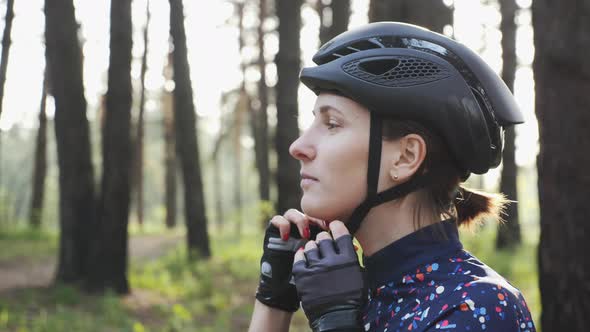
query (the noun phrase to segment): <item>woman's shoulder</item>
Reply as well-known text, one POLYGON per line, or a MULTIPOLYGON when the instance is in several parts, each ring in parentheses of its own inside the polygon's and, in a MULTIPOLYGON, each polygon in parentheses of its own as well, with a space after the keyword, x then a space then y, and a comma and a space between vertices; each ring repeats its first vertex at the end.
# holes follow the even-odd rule
POLYGON ((473 301, 477 301, 491 305, 496 305, 502 307, 506 307, 512 304, 519 304, 525 301, 520 291, 506 279, 490 267, 485 264, 475 256, 465 250, 461 250, 448 258, 449 264, 445 271, 441 271, 443 275, 439 277, 441 281, 453 286, 453 292, 447 295, 450 298, 456 298, 456 302, 470 304, 469 300, 473 301))
POLYGON ((433 321, 432 328, 443 327, 449 328, 454 327, 458 330, 476 327, 494 331, 498 330, 509 331, 535 331, 529 309, 521 292, 503 277, 490 267, 483 263, 469 252, 463 250, 455 256, 449 259, 454 275, 448 275, 447 283, 454 285, 453 291, 448 294, 438 302, 440 309, 433 321), (460 277, 456 276, 459 271, 460 277), (457 280, 453 283, 449 281, 457 280))
POLYGON ((440 257, 434 262, 419 267, 404 275, 400 283, 392 283, 378 289, 368 309, 367 321, 371 327, 387 325, 402 329, 412 326, 412 330, 440 329, 462 331, 471 329, 482 330, 480 329, 510 331, 535 331, 527 305, 520 291, 499 274, 466 251, 461 250, 448 256, 440 257))

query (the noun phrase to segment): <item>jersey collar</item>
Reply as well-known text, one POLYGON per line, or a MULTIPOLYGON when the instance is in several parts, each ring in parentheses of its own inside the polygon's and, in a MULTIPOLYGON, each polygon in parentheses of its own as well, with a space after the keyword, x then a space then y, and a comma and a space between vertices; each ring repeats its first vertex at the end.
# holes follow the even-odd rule
POLYGON ((363 260, 366 271, 366 275, 369 288, 373 288, 393 282, 396 283, 401 281, 403 274, 409 272, 414 268, 424 263, 435 260, 438 257, 445 255, 463 248, 459 238, 457 226, 454 219, 450 219, 424 227, 390 244, 369 257, 363 256, 363 260))

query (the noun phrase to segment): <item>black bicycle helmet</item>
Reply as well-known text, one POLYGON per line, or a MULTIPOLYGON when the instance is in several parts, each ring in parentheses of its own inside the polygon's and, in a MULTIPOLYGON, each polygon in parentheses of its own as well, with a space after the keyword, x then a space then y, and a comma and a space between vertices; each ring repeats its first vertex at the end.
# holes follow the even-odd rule
POLYGON ((475 53, 463 45, 445 36, 414 25, 394 22, 377 22, 344 32, 322 46, 312 59, 318 66, 302 69, 299 79, 317 94, 323 91, 333 91, 350 98, 369 109, 371 116, 371 127, 369 151, 368 197, 357 209, 347 224, 352 233, 356 231, 362 220, 371 207, 403 196, 427 184, 429 180, 426 175, 416 175, 409 181, 381 193, 377 193, 381 144, 381 116, 417 121, 432 129, 445 140, 464 181, 470 173, 482 174, 498 166, 501 160, 503 141, 503 127, 520 123, 524 120, 512 94, 500 77, 475 53))

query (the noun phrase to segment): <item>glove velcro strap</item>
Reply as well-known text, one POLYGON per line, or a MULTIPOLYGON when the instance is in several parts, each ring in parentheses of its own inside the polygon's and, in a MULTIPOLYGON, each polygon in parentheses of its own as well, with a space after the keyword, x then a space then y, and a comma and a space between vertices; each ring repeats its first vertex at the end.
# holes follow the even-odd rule
POLYGON ((360 312, 358 308, 334 311, 325 314, 311 323, 310 326, 314 332, 359 332, 364 331, 360 317, 360 312))
POLYGON ((274 295, 265 295, 265 293, 257 292, 256 299, 267 306, 284 311, 289 312, 296 312, 299 308, 299 302, 297 299, 297 293, 295 287, 287 289, 285 293, 278 296, 274 295), (292 300, 295 299, 295 302, 292 300))

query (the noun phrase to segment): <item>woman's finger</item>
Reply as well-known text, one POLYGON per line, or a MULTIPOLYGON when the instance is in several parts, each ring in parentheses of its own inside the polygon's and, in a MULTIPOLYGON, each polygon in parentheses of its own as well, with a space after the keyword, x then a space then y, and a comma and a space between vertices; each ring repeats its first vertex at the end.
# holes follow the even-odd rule
POLYGON ((306 215, 306 216, 309 220, 310 221, 320 227, 322 230, 329 231, 329 229, 326 222, 324 220, 309 216, 310 215, 306 215))
POLYGON ((338 220, 334 220, 336 221, 332 221, 329 225, 332 235, 334 239, 335 240, 344 235, 348 235, 350 234, 344 223, 338 220))
POLYGON ((290 209, 283 215, 286 220, 296 225, 302 238, 309 239, 310 236, 309 221, 305 214, 295 209, 290 209))
POLYGON ((319 248, 319 253, 321 257, 324 257, 335 254, 334 243, 332 237, 329 233, 325 232, 321 232, 317 235, 316 240, 317 245, 319 248))
POLYGON ((331 222, 330 226, 336 247, 338 247, 337 251, 341 253, 346 252, 350 253, 352 252, 356 252, 357 248, 356 249, 354 245, 352 239, 348 230, 344 224, 340 221, 335 221, 331 222))
POLYGON ((300 261, 305 261, 306 259, 305 257, 303 248, 301 248, 295 253, 294 260, 293 264, 294 264, 300 261))
POLYGON ((308 241, 305 246, 304 251, 305 256, 308 263, 309 264, 311 265, 317 262, 320 258, 319 251, 317 245, 315 241, 308 241))
POLYGON ((316 237, 315 242, 319 242, 323 240, 332 240, 332 236, 327 232, 323 231, 324 232, 320 232, 316 237))
POLYGON ((286 241, 289 239, 290 229, 290 225, 289 221, 282 216, 276 215, 271 219, 270 223, 272 224, 279 229, 280 235, 282 240, 286 241))

